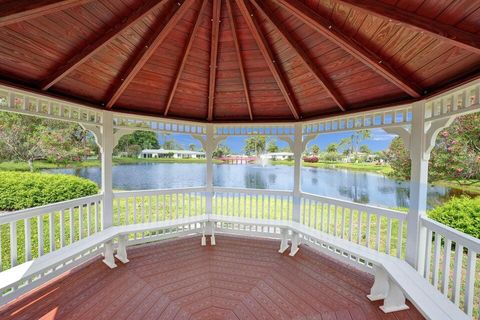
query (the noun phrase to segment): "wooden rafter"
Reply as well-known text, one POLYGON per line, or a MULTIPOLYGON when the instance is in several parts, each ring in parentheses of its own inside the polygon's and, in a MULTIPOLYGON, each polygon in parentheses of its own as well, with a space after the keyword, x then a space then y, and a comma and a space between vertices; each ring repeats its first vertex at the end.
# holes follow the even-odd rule
POLYGON ((62 64, 46 79, 40 84, 41 90, 47 90, 56 83, 65 77, 77 67, 86 61, 96 53, 107 45, 121 33, 128 28, 151 12, 154 9, 158 7, 164 1, 158 0, 149 0, 132 12, 120 22, 108 30, 81 51, 62 64))
POLYGON ((215 95, 216 74, 217 64, 218 49, 219 31, 220 18, 221 6, 221 0, 213 0, 212 17, 211 47, 210 52, 210 63, 209 82, 208 105, 208 111, 207 120, 210 121, 213 119, 213 110, 215 95))
POLYGON ((195 1, 184 1, 186 2, 171 3, 169 8, 167 8, 167 13, 160 15, 162 19, 161 23, 155 29, 138 54, 132 58, 126 69, 113 87, 111 94, 107 101, 106 105, 107 109, 111 109, 112 107, 128 86, 149 59, 166 38, 169 33, 177 24, 195 1))
POLYGON ((175 79, 169 93, 167 102, 166 107, 164 112, 164 116, 167 116, 172 102, 182 74, 186 64, 186 62, 193 44, 194 39, 201 24, 203 12, 204 12, 207 4, 209 0, 204 0, 197 16, 195 24, 189 36, 186 47, 185 46, 183 56, 179 66, 176 73, 175 79))
POLYGON ((395 70, 385 61, 375 53, 356 41, 355 39, 348 37, 335 27, 332 22, 320 15, 298 0, 274 0, 280 5, 306 24, 339 46, 386 79, 411 96, 417 98, 421 96, 421 89, 414 84, 411 80, 405 78, 395 70))
POLYGON ((230 0, 226 0, 227 7, 228 17, 230 21, 230 27, 235 48, 238 64, 239 62, 239 67, 244 90, 246 101, 248 109, 250 120, 253 120, 253 115, 250 96, 245 72, 244 65, 239 42, 237 34, 236 25, 233 15, 231 2, 230 0))
POLYGON ((268 20, 282 37, 286 41, 289 43, 291 49, 294 50, 308 70, 313 74, 319 83, 326 91, 342 111, 346 111, 345 106, 345 102, 341 95, 331 82, 323 73, 315 63, 311 60, 301 44, 296 41, 290 33, 274 14, 270 7, 263 1, 251 0, 255 7, 265 15, 268 20))
POLYGON ((453 45, 470 51, 480 55, 480 36, 457 28, 453 26, 447 25, 401 9, 387 4, 383 2, 368 0, 335 0, 365 12, 382 18, 386 18, 421 32, 425 32, 430 36, 439 40, 447 42, 453 45))
POLYGON ((19 22, 31 19, 64 10, 68 9, 72 7, 84 4, 93 1, 91 0, 65 0, 61 1, 57 0, 38 0, 34 1, 30 0, 16 0, 6 4, 1 4, 0 17, 0 27, 19 22))
POLYGON ((285 99, 296 121, 300 118, 298 109, 287 83, 278 65, 275 61, 273 53, 270 48, 253 13, 244 1, 245 0, 235 0, 239 8, 241 13, 245 20, 249 29, 253 36, 263 56, 285 99))

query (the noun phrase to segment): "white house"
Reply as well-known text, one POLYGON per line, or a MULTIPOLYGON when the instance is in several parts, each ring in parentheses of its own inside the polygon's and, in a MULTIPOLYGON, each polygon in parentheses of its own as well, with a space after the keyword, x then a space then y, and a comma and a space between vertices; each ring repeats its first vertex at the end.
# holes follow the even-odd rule
POLYGON ((292 152, 275 152, 273 153, 266 153, 266 154, 261 157, 263 157, 270 160, 292 160, 294 155, 292 152))
POLYGON ((186 159, 205 159, 205 152, 186 150, 176 150, 154 149, 145 149, 140 153, 139 158, 163 158, 186 159))

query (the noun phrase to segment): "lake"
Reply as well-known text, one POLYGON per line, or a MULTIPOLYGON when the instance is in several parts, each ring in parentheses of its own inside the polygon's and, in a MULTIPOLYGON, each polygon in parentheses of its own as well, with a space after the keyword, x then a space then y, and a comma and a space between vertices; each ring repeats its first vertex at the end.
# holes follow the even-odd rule
MULTIPOLYGON (((396 181, 382 175, 341 169, 328 169, 303 167, 302 172, 302 190, 314 194, 358 202, 388 207, 409 207, 409 183, 396 181)), ((205 164, 163 163, 143 163, 128 165, 118 165, 113 167, 113 189, 132 190, 192 187, 205 186, 206 176, 206 169, 205 164)), ((253 165, 238 165, 216 164, 214 168, 214 186, 265 189, 293 190, 293 167, 281 165, 269 166, 253 165)), ((437 186, 430 186, 428 193, 428 207, 434 207, 444 202, 454 195, 463 194, 460 190, 437 186)), ((70 174, 86 178, 100 184, 101 178, 101 169, 97 167, 75 169, 59 169, 45 170, 45 172, 70 174)))

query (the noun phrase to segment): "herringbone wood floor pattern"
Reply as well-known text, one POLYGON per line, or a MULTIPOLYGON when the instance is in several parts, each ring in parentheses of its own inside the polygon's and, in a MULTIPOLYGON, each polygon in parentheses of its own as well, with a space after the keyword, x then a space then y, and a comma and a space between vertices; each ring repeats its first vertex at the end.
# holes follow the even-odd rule
POLYGON ((278 241, 223 236, 217 236, 217 246, 201 247, 199 237, 184 238, 129 249, 130 263, 124 265, 119 262, 117 269, 109 270, 99 259, 53 281, 0 310, 0 319, 181 319, 353 319, 424 319, 413 306, 407 311, 385 314, 378 309, 379 303, 372 303, 365 296, 373 282, 373 277, 348 267, 303 246, 294 258, 277 253, 278 241))

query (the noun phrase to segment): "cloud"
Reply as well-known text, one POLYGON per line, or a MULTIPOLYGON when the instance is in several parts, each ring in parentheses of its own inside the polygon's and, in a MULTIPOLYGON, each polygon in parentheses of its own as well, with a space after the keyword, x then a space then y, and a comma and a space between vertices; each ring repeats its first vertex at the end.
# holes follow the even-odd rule
POLYGON ((387 133, 382 129, 372 129, 371 132, 371 139, 369 140, 378 141, 391 141, 394 137, 395 139, 396 135, 387 133))

